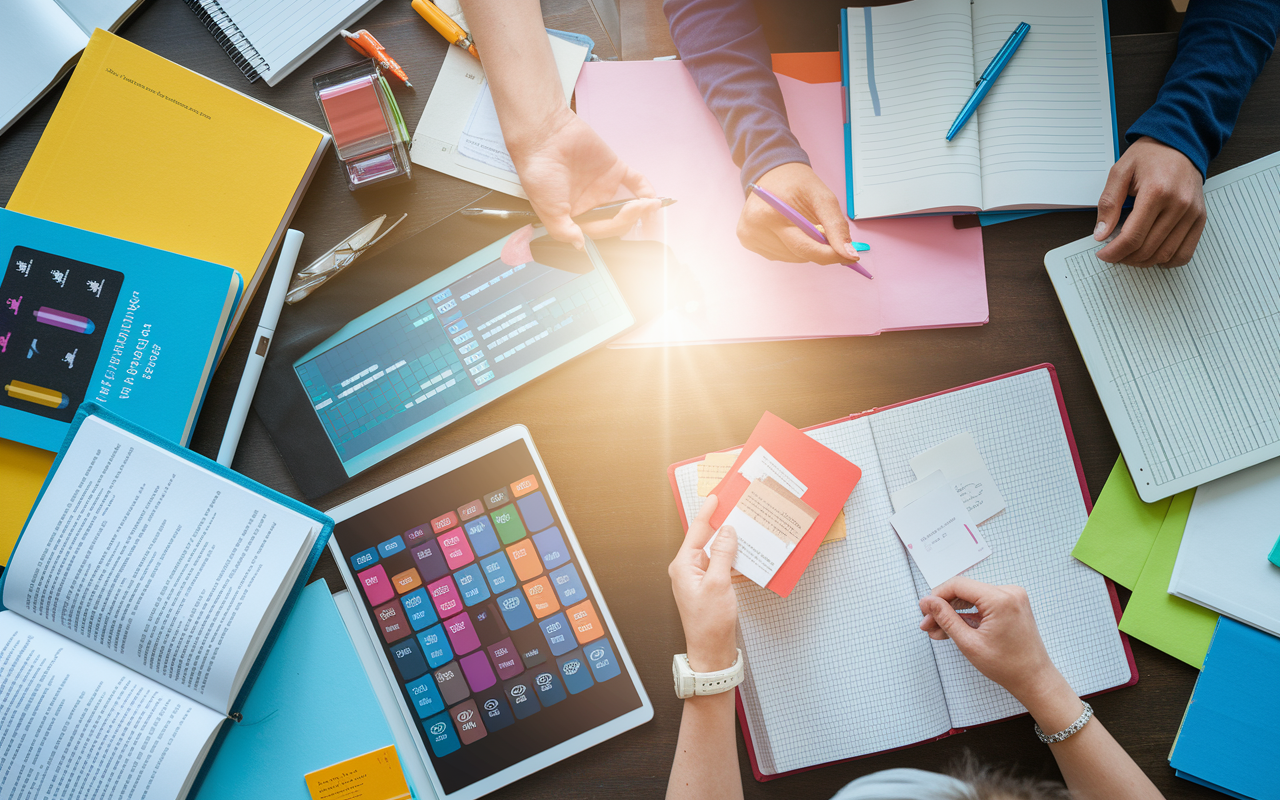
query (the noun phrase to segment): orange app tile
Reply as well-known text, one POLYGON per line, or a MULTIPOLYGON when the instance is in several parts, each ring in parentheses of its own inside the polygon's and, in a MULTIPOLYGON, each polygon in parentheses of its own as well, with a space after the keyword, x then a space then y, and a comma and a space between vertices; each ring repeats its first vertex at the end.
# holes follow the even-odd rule
POLYGON ((542 573, 542 562, 531 539, 526 539, 506 548, 506 552, 519 581, 528 581, 542 573))
POLYGON ((518 498, 537 489, 538 485, 535 474, 527 477, 511 484, 512 493, 514 497, 518 498))
POLYGON ((423 584, 416 568, 411 568, 392 577, 392 583, 395 589, 398 594, 404 594, 417 588, 423 584))
POLYGON ((604 632, 592 602, 589 599, 567 609, 566 613, 576 638, 580 644, 584 644, 602 636, 604 632))
POLYGON ((545 576, 533 582, 524 585, 523 589, 537 618, 542 618, 558 611, 560 607, 549 579, 545 576))

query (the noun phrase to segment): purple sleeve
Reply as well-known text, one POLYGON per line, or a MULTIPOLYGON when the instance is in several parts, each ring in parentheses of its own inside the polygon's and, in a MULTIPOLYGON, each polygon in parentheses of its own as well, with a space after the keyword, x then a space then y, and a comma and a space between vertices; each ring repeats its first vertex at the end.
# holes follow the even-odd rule
POLYGON ((1125 133, 1129 143, 1147 135, 1184 153, 1205 176, 1209 161, 1216 156, 1230 135, 1247 92, 1271 54, 1280 31, 1280 3, 1275 0, 1191 0, 1179 34, 1177 55, 1154 104, 1125 133))
POLYGON ((743 188, 777 166, 794 162, 809 164, 809 159, 791 131, 780 89, 771 66, 771 54, 751 0, 665 0, 663 7, 680 56, 696 83, 707 105, 720 122, 735 162, 741 169, 743 188))

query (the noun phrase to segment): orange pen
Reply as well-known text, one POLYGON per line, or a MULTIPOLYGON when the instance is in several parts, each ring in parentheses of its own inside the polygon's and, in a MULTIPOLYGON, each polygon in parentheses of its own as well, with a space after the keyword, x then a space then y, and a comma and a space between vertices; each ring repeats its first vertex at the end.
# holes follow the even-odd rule
POLYGON ((341 36, 358 52, 367 57, 375 59, 383 69, 389 71, 398 78, 408 87, 413 88, 406 74, 397 62, 392 58, 378 41, 365 28, 352 33, 345 30, 340 31, 341 36))
POLYGON ((467 31, 430 0, 412 0, 411 4, 413 9, 421 16, 449 42, 466 50, 474 57, 479 59, 478 51, 472 42, 467 31))

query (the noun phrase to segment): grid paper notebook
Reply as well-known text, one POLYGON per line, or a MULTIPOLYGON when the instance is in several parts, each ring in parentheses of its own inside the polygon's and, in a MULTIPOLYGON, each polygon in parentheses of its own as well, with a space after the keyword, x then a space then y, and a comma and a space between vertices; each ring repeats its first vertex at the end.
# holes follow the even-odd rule
POLYGON ((1280 266, 1275 255, 1280 249, 1280 156, 1280 152, 1209 179, 1204 186, 1208 220, 1194 257, 1187 265, 1173 269, 1139 269, 1099 261, 1095 254, 1103 245, 1088 237, 1047 253, 1045 263, 1143 501, 1152 502, 1280 455, 1280 266))
MULTIPOLYGON (((747 677, 739 689, 759 773, 768 776, 927 741, 976 725, 1022 713, 1025 709, 999 686, 979 674, 949 641, 934 642, 920 631, 918 601, 929 588, 887 520, 894 513, 888 495, 915 479, 908 459, 961 432, 971 433, 1009 507, 981 528, 994 554, 965 573, 978 581, 1021 584, 1028 590, 1046 649, 1078 694, 1087 695, 1129 683, 1133 673, 1105 578, 1069 556, 1088 515, 1050 372, 1041 368, 813 429, 808 434, 861 467, 864 475, 845 506, 848 538, 823 545, 788 600, 748 582, 738 583, 740 645, 745 655, 747 677)), ((696 495, 696 463, 675 467, 674 478, 687 515, 694 516, 704 500, 696 495)))

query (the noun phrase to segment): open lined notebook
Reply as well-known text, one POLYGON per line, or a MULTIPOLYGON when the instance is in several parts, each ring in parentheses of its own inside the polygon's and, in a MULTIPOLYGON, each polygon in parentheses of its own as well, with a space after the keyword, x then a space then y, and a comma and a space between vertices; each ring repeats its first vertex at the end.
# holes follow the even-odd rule
MULTIPOLYGON (((928 741, 1025 711, 1011 695, 976 671, 950 641, 934 642, 919 630, 918 600, 930 590, 890 525, 890 493, 915 480, 909 459, 961 432, 971 433, 1009 507, 981 527, 994 553, 964 574, 982 582, 1019 584, 1027 588, 1041 633, 1051 657, 1077 692, 1086 695, 1133 683, 1137 677, 1127 642, 1117 629, 1118 605, 1107 580, 1069 555, 1087 517, 1089 506, 1052 367, 1043 365, 992 380, 812 428, 807 434, 862 467, 863 477, 845 505, 848 538, 824 544, 789 598, 783 599, 751 583, 738 583, 740 645, 745 655, 747 678, 740 687, 739 711, 757 779, 766 780, 793 771, 928 741)), ((671 467, 670 475, 686 525, 704 501, 696 493, 696 461, 671 467)))
POLYGON ((261 77, 272 87, 330 41, 339 32, 378 4, 382 0, 184 0, 251 83, 261 77))
POLYGON ((961 213, 991 210, 1095 206, 1117 153, 1106 0, 913 0, 898 5, 843 10, 841 48, 848 105, 846 131, 848 211, 853 218, 923 213, 961 213), (950 143, 944 135, 973 91, 975 82, 1014 29, 1025 20, 1032 30, 969 122, 950 143))
POLYGON ((1095 253, 1105 245, 1087 237, 1046 253, 1045 263, 1141 498, 1150 503, 1280 455, 1280 266, 1275 255, 1280 248, 1280 152, 1210 178, 1203 186, 1208 219, 1193 259, 1177 269, 1137 269, 1098 260, 1095 253))

